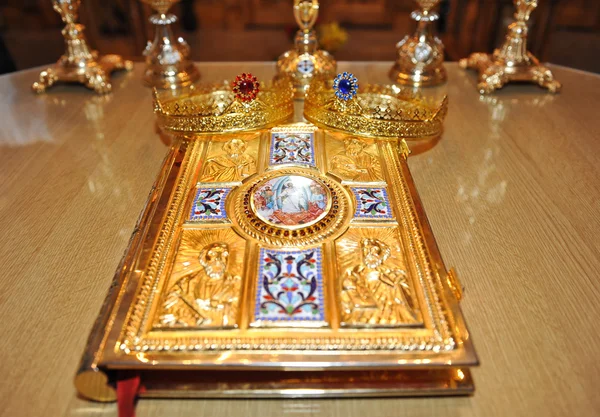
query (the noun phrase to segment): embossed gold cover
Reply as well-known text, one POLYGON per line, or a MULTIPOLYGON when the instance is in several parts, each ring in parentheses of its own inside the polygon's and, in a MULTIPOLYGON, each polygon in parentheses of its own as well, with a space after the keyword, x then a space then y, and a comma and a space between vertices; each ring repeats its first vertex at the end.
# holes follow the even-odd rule
POLYGON ((83 395, 96 400, 112 400, 110 387, 128 371, 140 374, 148 396, 306 396, 467 394, 474 390, 468 367, 478 364, 458 303, 462 292, 454 274, 445 270, 405 162, 409 152, 404 142, 353 137, 302 123, 254 133, 206 136, 176 143, 164 166, 88 344, 75 384, 83 395))

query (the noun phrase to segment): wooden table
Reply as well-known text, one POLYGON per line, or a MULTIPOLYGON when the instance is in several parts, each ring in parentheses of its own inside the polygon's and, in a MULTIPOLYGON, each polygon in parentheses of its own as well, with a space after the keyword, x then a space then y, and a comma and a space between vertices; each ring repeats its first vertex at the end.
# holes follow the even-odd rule
MULTIPOLYGON (((372 416, 584 416, 600 414, 600 362, 597 357, 600 340, 600 140, 600 76, 554 67, 556 77, 564 83, 563 93, 554 97, 533 86, 510 86, 490 98, 480 98, 475 90, 476 76, 448 63, 449 83, 431 93, 449 93, 450 109, 443 138, 432 150, 411 157, 409 163, 447 266, 455 266, 466 289, 462 304, 482 365, 474 371, 476 394, 469 398, 301 400, 140 400, 137 416, 261 416, 304 415, 333 417, 372 416)), ((142 66, 138 64, 132 73, 115 75, 113 94, 102 98, 78 86, 59 86, 38 97, 28 89, 37 76, 35 69, 0 77, 0 261, 3 273, 0 283, 0 416, 116 416, 116 404, 95 404, 77 398, 72 380, 90 330, 167 149, 156 134, 149 90, 141 85, 142 66)), ((273 63, 200 64, 204 80, 228 78, 247 70, 264 79, 273 75, 273 63)), ((351 70, 362 80, 385 82, 390 63, 340 63, 340 70, 351 70)))

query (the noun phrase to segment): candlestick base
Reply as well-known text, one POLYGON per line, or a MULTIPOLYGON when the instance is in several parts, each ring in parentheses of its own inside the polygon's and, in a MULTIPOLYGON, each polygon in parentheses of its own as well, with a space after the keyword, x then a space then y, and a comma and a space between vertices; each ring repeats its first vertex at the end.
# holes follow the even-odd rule
POLYGON ((39 94, 44 92, 58 82, 80 83, 100 94, 105 94, 110 92, 112 88, 110 81, 110 74, 114 71, 123 69, 130 71, 133 67, 132 61, 124 60, 121 56, 112 54, 103 56, 97 60, 89 60, 83 66, 77 67, 71 67, 63 63, 63 58, 56 64, 40 72, 39 81, 34 82, 32 86, 33 91, 39 94))
POLYGON ((471 68, 477 70, 479 74, 479 80, 477 88, 481 94, 488 94, 503 87, 507 83, 516 81, 521 82, 532 82, 546 89, 552 93, 559 93, 562 84, 555 80, 551 70, 541 64, 536 57, 527 50, 527 22, 531 13, 537 5, 537 0, 514 0, 516 10, 515 17, 516 21, 509 25, 507 34, 504 44, 491 55, 483 53, 475 53, 459 61, 459 65, 464 69, 471 68))
POLYGON ((65 52, 56 64, 42 71, 39 76, 39 81, 33 83, 32 90, 36 93, 42 93, 58 82, 80 83, 100 94, 111 92, 110 74, 114 71, 124 69, 128 71, 133 68, 132 62, 124 59, 118 55, 107 55, 99 58, 98 52, 89 48, 84 33, 84 26, 76 22, 78 18, 78 12, 80 1, 72 0, 53 0, 53 9, 60 14, 65 26, 62 32, 66 45, 65 52))
POLYGON ((479 80, 477 87, 480 94, 489 94, 511 82, 531 82, 536 84, 552 93, 558 93, 562 86, 554 77, 550 69, 540 63, 532 54, 528 53, 528 64, 514 65, 494 55, 482 53, 474 53, 467 58, 459 60, 459 64, 461 68, 465 69, 469 68, 477 70, 479 74, 479 80))

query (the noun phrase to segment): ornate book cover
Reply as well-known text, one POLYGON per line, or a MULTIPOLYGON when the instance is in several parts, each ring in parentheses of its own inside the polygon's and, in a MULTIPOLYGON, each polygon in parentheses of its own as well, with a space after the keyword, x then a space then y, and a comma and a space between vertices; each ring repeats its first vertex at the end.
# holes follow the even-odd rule
POLYGON ((293 124, 253 133, 205 136, 176 142, 163 167, 89 341, 75 384, 84 396, 98 400, 113 400, 115 382, 132 373, 140 376, 147 396, 243 396, 444 395, 469 394, 474 390, 469 368, 478 362, 458 304, 462 291, 454 274, 445 269, 407 166, 408 151, 403 141, 368 139, 322 130, 308 124, 293 124))

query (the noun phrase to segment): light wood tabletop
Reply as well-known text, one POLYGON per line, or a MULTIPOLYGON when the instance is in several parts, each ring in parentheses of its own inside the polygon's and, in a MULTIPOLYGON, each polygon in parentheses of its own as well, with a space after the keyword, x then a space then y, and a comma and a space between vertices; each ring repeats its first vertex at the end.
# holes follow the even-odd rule
MULTIPOLYGON (((481 99, 475 89, 476 75, 448 63, 449 83, 429 93, 449 95, 450 107, 443 137, 435 147, 408 160, 446 265, 455 267, 465 290, 461 304, 482 365, 474 370, 476 391, 473 397, 317 400, 139 400, 137 416, 260 416, 305 415, 330 417, 371 416, 591 416, 600 414, 600 362, 596 356, 600 340, 600 124, 600 76, 552 66, 564 89, 555 97, 534 86, 512 85, 492 96, 481 99)), ((137 63, 133 72, 113 76, 114 93, 102 98, 80 86, 58 86, 38 97, 29 90, 38 73, 33 69, 0 77, 0 324, 0 417, 40 416, 116 416, 116 405, 92 403, 78 398, 72 381, 91 328, 168 148, 156 133, 150 90, 141 85, 142 65, 137 63)), ((199 64, 204 80, 228 79, 245 70, 265 80, 274 74, 273 63, 199 64)), ((338 68, 354 72, 361 80, 386 83, 390 63, 341 63, 338 68)))

